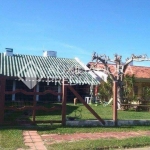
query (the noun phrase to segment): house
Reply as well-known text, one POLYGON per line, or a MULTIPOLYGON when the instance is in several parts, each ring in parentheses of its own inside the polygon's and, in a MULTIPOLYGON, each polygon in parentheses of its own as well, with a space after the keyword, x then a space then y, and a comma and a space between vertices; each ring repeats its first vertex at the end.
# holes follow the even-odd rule
MULTIPOLYGON (((72 85, 78 92, 83 98, 88 95, 89 95, 90 86, 99 84, 99 82, 96 75, 89 71, 86 71, 89 70, 89 69, 80 62, 77 58, 73 59, 65 58, 58 58, 55 51, 45 51, 42 56, 23 55, 17 54, 13 54, 13 49, 11 49, 7 48, 5 53, 0 53, 0 78, 5 77, 6 81, 6 91, 14 91, 17 89, 22 89, 29 92, 33 92, 35 87, 36 92, 42 92, 50 89, 56 92, 61 92, 61 85, 62 79, 66 80, 68 84, 72 85)), ((27 95, 20 93, 16 93, 12 94, 6 94, 5 97, 5 102, 10 101, 32 101, 33 99, 33 95, 27 95)), ((59 95, 45 94, 47 95, 37 95, 36 97, 36 101, 53 101, 51 102, 61 101, 61 96, 59 95)), ((72 101, 74 97, 74 96, 69 90, 67 93, 67 99, 68 101, 72 101)))
POLYGON ((98 76, 91 71, 81 62, 77 58, 73 59, 65 58, 58 58, 55 51, 45 51, 42 56, 23 55, 17 54, 13 54, 13 49, 7 48, 4 53, 0 53, 0 114, 0 124, 4 122, 4 116, 5 110, 18 111, 24 111, 28 110, 32 111, 33 123, 37 122, 56 123, 61 123, 65 126, 66 116, 66 102, 73 102, 73 98, 77 97, 94 116, 100 121, 104 124, 104 122, 90 106, 85 102, 84 97, 90 95, 91 88, 100 83, 98 76), (48 111, 61 110, 62 120, 58 120, 36 121, 36 110, 48 111), (48 106, 49 103, 55 104, 57 102, 61 102, 61 107, 57 107, 55 106, 51 108, 40 105, 44 102, 48 106))
POLYGON ((139 98, 140 99, 150 100, 150 93, 148 93, 144 90, 146 90, 146 88, 150 89, 150 67, 140 66, 128 66, 126 74, 133 75, 134 75, 135 79, 134 91, 135 93, 139 98), (144 97, 147 95, 149 97, 144 97))
MULTIPOLYGON (((150 100, 150 67, 142 66, 135 66, 131 64, 130 66, 129 64, 125 72, 125 75, 130 75, 130 76, 134 75, 135 81, 134 88, 134 92, 138 99, 150 100)), ((106 74, 104 70, 103 72, 104 66, 102 63, 97 63, 95 67, 96 70, 100 70, 98 71, 93 71, 97 74, 100 74, 101 71, 101 79, 104 79, 102 80, 107 81, 107 75, 108 77, 107 72, 106 74)), ((115 64, 110 64, 107 66, 109 66, 111 73, 115 76, 117 76, 117 69, 115 64)), ((90 68, 94 63, 93 62, 89 62, 87 66, 90 68)))

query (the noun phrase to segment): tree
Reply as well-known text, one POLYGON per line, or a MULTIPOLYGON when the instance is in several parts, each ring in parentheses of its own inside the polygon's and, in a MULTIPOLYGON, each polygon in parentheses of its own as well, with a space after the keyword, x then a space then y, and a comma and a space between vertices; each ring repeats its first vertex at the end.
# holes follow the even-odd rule
POLYGON ((124 92, 123 90, 123 95, 125 102, 127 102, 131 100, 136 100, 136 97, 134 89, 135 79, 134 75, 131 75, 127 74, 124 76, 123 83, 123 88, 124 92))
POLYGON ((150 87, 148 86, 144 87, 143 88, 143 98, 144 100, 148 100, 150 97, 150 87))
POLYGON ((107 101, 111 98, 113 93, 112 88, 113 83, 110 77, 108 77, 107 82, 103 82, 99 85, 98 90, 98 97, 102 100, 107 101))
POLYGON ((127 58, 125 62, 123 64, 122 60, 122 56, 121 56, 117 54, 114 55, 114 59, 112 60, 107 56, 105 54, 103 55, 98 55, 95 51, 92 57, 92 61, 96 60, 96 62, 89 66, 91 70, 96 70, 103 71, 108 74, 113 81, 117 81, 118 83, 117 89, 117 93, 118 109, 122 108, 121 107, 122 102, 123 104, 123 95, 124 91, 123 86, 123 81, 125 73, 129 64, 133 62, 134 61, 150 61, 150 59, 148 59, 147 55, 141 55, 137 56, 133 54, 132 54, 130 58, 127 58), (115 67, 115 73, 113 72, 112 71, 109 66, 113 64, 115 67), (97 68, 97 64, 99 63, 102 63, 104 67, 105 68, 97 68))

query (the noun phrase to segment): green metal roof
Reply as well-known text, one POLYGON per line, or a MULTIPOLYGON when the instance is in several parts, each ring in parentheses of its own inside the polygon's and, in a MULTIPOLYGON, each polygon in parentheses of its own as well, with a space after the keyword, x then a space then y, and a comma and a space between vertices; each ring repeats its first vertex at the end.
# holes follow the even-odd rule
POLYGON ((0 75, 3 75, 8 77, 31 78, 56 79, 64 79, 62 78, 68 79, 70 83, 79 84, 92 84, 94 85, 99 84, 99 81, 98 81, 92 77, 89 73, 84 71, 79 74, 73 73, 72 70, 74 67, 83 68, 75 59, 61 58, 53 57, 47 56, 49 57, 37 56, 25 55, 21 55, 5 56, 4 53, 0 53, 0 75))

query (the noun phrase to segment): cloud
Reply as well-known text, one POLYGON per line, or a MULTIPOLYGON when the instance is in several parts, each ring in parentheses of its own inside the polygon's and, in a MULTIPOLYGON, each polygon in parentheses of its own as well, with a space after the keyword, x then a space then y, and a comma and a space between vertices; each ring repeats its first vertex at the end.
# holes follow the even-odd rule
POLYGON ((91 52, 88 51, 82 48, 72 45, 64 43, 60 43, 62 46, 71 50, 75 50, 76 53, 79 53, 83 55, 84 54, 85 55, 89 55, 87 56, 91 55, 91 52))
POLYGON ((67 48, 75 49, 74 48, 76 47, 68 44, 60 44, 63 46, 67 48))

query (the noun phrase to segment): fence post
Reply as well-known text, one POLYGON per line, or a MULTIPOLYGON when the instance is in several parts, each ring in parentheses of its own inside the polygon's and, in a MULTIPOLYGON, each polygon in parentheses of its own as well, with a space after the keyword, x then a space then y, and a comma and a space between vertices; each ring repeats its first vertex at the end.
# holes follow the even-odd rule
POLYGON ((36 85, 34 88, 33 102, 33 115, 32 113, 33 120, 34 125, 35 124, 36 112, 36 85))
POLYGON ((5 90, 6 78, 4 77, 0 77, 0 124, 2 124, 4 120, 4 114, 5 100, 5 90))
POLYGON ((67 82, 66 84, 65 79, 63 79, 62 86, 62 125, 65 126, 66 124, 66 103, 67 89, 67 82))

